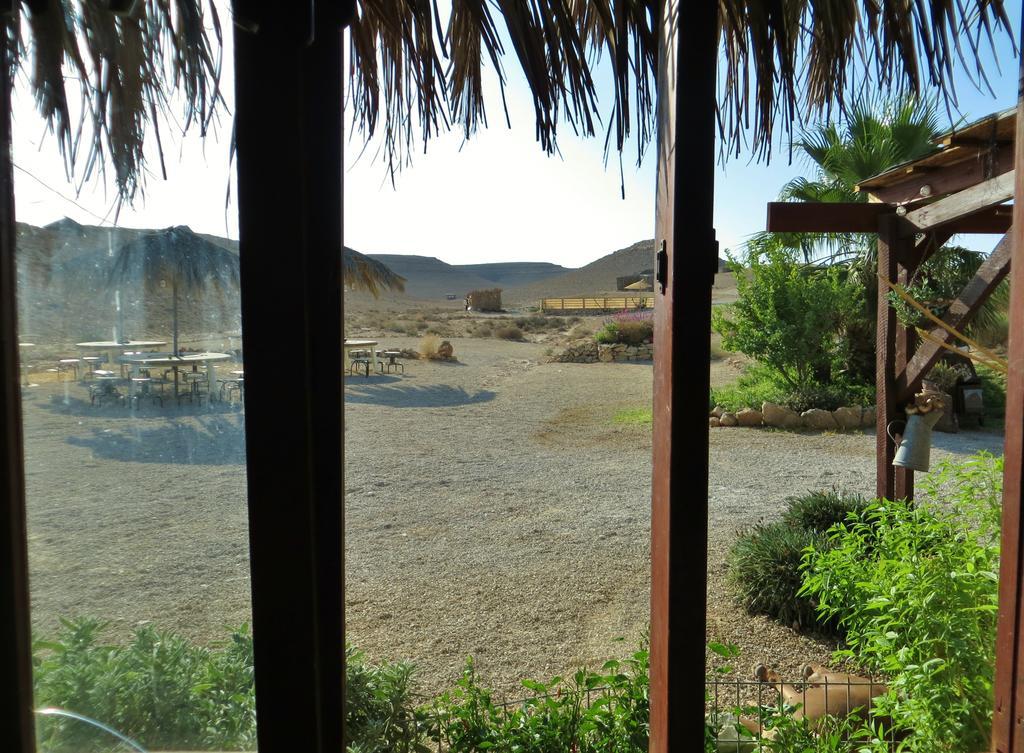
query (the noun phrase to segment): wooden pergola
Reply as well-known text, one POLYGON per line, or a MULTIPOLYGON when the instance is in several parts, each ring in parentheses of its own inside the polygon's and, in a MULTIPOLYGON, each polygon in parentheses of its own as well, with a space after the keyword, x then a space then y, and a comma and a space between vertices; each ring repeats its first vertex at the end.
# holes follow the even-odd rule
MULTIPOLYGON (((950 306, 942 321, 959 331, 970 322, 995 289, 1010 273, 1014 246, 1013 217, 1018 204, 1007 204, 1018 193, 1015 146, 1023 120, 1017 108, 989 116, 939 137, 937 152, 894 168, 860 183, 856 189, 869 197, 866 203, 769 203, 766 230, 778 232, 842 232, 877 233, 879 280, 905 285, 931 254, 957 233, 989 233, 1001 236, 988 258, 950 306)), ((1021 336, 1024 323, 1024 269, 1016 268, 1010 310, 1010 373, 1007 388, 1004 483, 993 751, 1021 750, 1024 745, 1024 648, 1020 637, 1024 614, 1024 565, 1021 546, 1022 456, 1024 452, 1024 350, 1021 336)), ((877 495, 888 499, 914 497, 914 471, 892 466, 897 443, 886 429, 901 416, 928 373, 954 338, 944 329, 936 326, 922 343, 910 328, 900 325, 888 297, 888 285, 877 286, 877 344, 876 377, 877 399, 876 449, 877 495)))
MULTIPOLYGON (((991 233, 1003 235, 994 250, 949 308, 943 321, 958 330, 968 324, 1009 272, 1011 252, 1009 236, 1012 208, 1004 203, 1013 198, 1015 109, 987 117, 937 138, 938 152, 898 166, 858 184, 857 191, 868 195, 867 203, 811 203, 781 202, 768 204, 767 230, 777 232, 878 233, 878 270, 881 280, 906 286, 929 256, 957 233, 991 233)), ((937 325, 922 343, 913 330, 898 323, 895 310, 888 302, 889 285, 879 284, 877 300, 877 454, 877 495, 888 499, 914 497, 914 471, 892 466, 897 445, 887 429, 904 416, 902 411, 921 387, 922 380, 946 351, 939 343, 950 344, 953 337, 937 325)))

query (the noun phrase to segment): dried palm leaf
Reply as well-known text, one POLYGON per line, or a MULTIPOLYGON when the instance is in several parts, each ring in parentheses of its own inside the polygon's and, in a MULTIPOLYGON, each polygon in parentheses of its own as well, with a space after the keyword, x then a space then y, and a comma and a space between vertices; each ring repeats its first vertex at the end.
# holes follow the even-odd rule
MULTIPOLYGON (((448 19, 441 19, 441 0, 358 0, 349 40, 353 123, 367 141, 378 136, 391 170, 399 169, 416 146, 457 122, 467 137, 486 121, 484 69, 493 67, 504 97, 506 56, 513 55, 532 94, 537 138, 544 150, 555 153, 560 123, 590 137, 606 122, 606 146, 621 150, 635 132, 639 158, 653 137, 654 87, 660 13, 658 0, 452 0, 448 19), (611 73, 611 112, 603 112, 597 83, 602 65, 611 73)), ((718 0, 722 59, 718 117, 722 147, 735 154, 747 143, 759 157, 768 157, 777 130, 840 109, 847 94, 867 88, 897 95, 938 95, 954 102, 953 70, 963 68, 979 87, 988 85, 981 59, 995 48, 995 35, 1013 36, 1002 0, 718 0)), ((110 158, 122 196, 131 198, 140 187, 143 133, 177 96, 184 100, 183 129, 195 124, 205 132, 220 106, 221 27, 214 0, 140 0, 135 15, 113 19, 92 0, 22 0, 30 23, 15 22, 15 49, 32 56, 32 85, 40 111, 58 138, 70 170, 78 160, 78 138, 70 123, 68 88, 78 87, 95 134, 81 158, 88 173, 110 158)), ((686 23, 686 4, 677 0, 680 23, 686 23)))

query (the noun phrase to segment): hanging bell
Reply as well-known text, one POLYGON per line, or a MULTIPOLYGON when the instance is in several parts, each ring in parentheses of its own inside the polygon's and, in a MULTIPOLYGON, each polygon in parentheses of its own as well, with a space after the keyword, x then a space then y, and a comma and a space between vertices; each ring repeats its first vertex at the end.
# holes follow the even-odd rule
POLYGON ((929 471, 930 450, 932 429, 940 419, 943 412, 941 408, 936 408, 927 413, 916 413, 908 417, 903 437, 893 461, 893 466, 905 468, 917 471, 929 471))

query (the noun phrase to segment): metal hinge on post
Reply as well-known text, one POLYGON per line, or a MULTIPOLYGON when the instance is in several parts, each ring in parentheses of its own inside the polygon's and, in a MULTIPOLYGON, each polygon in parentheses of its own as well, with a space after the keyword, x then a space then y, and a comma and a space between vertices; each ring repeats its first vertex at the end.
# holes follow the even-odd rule
POLYGON ((662 240, 660 244, 660 248, 656 256, 656 281, 661 287, 661 292, 664 296, 667 286, 668 261, 666 240, 662 240))
POLYGON ((712 242, 713 253, 712 256, 711 283, 713 286, 715 277, 719 271, 719 258, 720 245, 716 236, 712 242))

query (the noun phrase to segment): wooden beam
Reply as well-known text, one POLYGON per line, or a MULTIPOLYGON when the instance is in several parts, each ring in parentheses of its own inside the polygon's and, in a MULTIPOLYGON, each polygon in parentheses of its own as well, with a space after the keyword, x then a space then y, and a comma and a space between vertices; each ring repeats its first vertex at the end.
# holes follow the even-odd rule
POLYGON ((692 2, 669 0, 661 4, 657 113, 658 149, 656 240, 660 252, 655 290, 655 339, 658 356, 654 366, 652 505, 651 510, 650 753, 666 753, 691 750, 704 736, 709 446, 707 411, 704 401, 693 398, 709 394, 711 294, 719 259, 713 224, 715 159, 718 3, 711 0, 692 2))
MULTIPOLYGON (((1009 232, 1001 240, 951 306, 942 320, 955 329, 962 331, 972 320, 997 287, 1009 273, 1012 253, 1012 236, 1009 232)), ((904 370, 898 375, 896 384, 899 401, 906 402, 919 389, 922 380, 946 351, 934 341, 926 340, 920 346, 904 370)), ((930 334, 942 342, 949 343, 953 341, 953 336, 940 327, 935 327, 930 334)))
POLYGON ((1024 500, 1024 55, 1019 62, 1018 97, 1016 121, 1016 174, 1013 228, 1012 232, 1011 291, 1009 314, 1009 343, 1005 422, 1003 495, 999 582, 999 607, 996 634, 996 660, 994 684, 994 706, 991 749, 997 753, 1024 753, 1024 605, 1024 551, 1021 546, 1024 529, 1021 507, 1024 500))
POLYGON ((894 208, 885 204, 861 202, 812 203, 808 202, 769 202, 767 206, 766 230, 770 232, 821 232, 844 233, 875 233, 878 229, 880 218, 885 215, 894 213, 894 208))
POLYGON ((982 154, 947 166, 940 166, 930 170, 910 172, 907 179, 894 185, 868 189, 868 195, 882 203, 899 205, 922 201, 930 197, 939 197, 958 192, 1012 170, 1014 159, 1012 144, 1001 144, 989 155, 982 154))
POLYGON ((990 179, 907 213, 905 218, 919 231, 936 228, 981 210, 1004 202, 1013 197, 1014 173, 1011 171, 990 179))
MULTIPOLYGON (((896 374, 905 368, 911 343, 906 328, 899 324, 895 311, 889 302, 887 287, 879 283, 877 296, 876 407, 876 494, 879 498, 892 499, 912 498, 913 494, 913 472, 903 468, 895 468, 892 464, 898 444, 889 433, 895 428, 894 422, 902 420, 903 416, 895 387, 896 374)), ((911 270, 899 262, 899 258, 908 258, 913 250, 913 239, 901 235, 898 218, 890 216, 882 219, 878 228, 878 270, 885 280, 906 284, 911 270)))
MULTIPOLYGON (((0 740, 4 741, 3 750, 12 753, 35 753, 31 656, 30 608, 21 403, 16 307, 16 257, 15 209, 11 155, 11 68, 6 45, 0 51, 0 740)), ((10 6, 0 6, 0 33, 10 33, 10 6)))
MULTIPOLYGON (((896 212, 895 208, 887 204, 850 202, 844 203, 770 202, 767 206, 766 230, 770 232, 821 232, 844 233, 876 233, 881 218, 896 212)), ((1010 227, 1012 216, 1012 207, 994 206, 977 211, 943 224, 942 230, 952 233, 1005 233, 1010 227)), ((912 235, 920 233, 920 229, 906 221, 899 230, 902 235, 912 235)))

